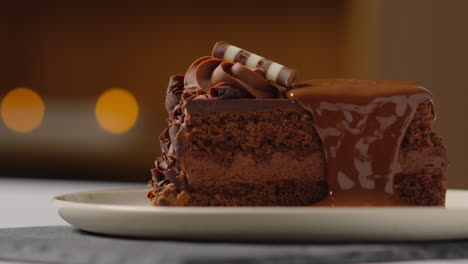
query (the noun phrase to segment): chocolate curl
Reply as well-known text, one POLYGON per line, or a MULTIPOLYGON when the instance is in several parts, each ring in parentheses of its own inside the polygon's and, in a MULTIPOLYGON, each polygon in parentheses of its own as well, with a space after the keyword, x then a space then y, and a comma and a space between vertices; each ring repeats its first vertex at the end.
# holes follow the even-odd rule
POLYGON ((163 170, 167 170, 169 166, 166 158, 168 156, 163 155, 163 156, 156 159, 155 161, 155 165, 156 169, 158 169, 162 171, 163 170))
POLYGON ((214 98, 228 99, 239 98, 251 98, 252 96, 243 90, 223 82, 210 89, 210 96, 214 98))
POLYGON ((167 89, 167 94, 175 90, 183 90, 184 76, 185 75, 173 75, 175 76, 171 76, 169 81, 169 85, 167 89))
POLYGON ((169 129, 169 136, 171 141, 171 145, 168 151, 167 155, 172 156, 177 156, 179 146, 178 142, 176 138, 181 126, 180 124, 173 124, 169 129))
POLYGON ((250 68, 260 68, 265 70, 266 75, 266 79, 272 82, 276 83, 289 89, 294 85, 296 77, 296 70, 289 68, 275 62, 266 59, 262 57, 222 41, 216 43, 213 49, 212 56, 219 59, 222 59, 233 62, 238 62, 250 68))
POLYGON ((180 104, 176 104, 169 113, 169 117, 171 121, 177 120, 181 118, 183 114, 183 112, 180 104))
POLYGON ((158 158, 155 162, 155 166, 157 170, 164 171, 170 169, 180 170, 179 169, 179 163, 177 159, 177 158, 171 156, 163 155, 163 156, 158 158))
POLYGON ((152 170, 151 168, 151 172, 154 180, 157 181, 161 181, 165 179, 165 177, 163 173, 158 169, 157 168, 153 168, 152 170))
MULTIPOLYGON (((147 194, 147 198, 152 199, 155 197, 156 197, 153 192, 153 190, 150 190, 147 194)), ((154 187, 153 184, 152 187, 154 187)))
POLYGON ((176 181, 176 177, 179 175, 176 171, 172 169, 169 169, 163 172, 163 173, 166 179, 167 179, 172 182, 176 181))
POLYGON ((161 133, 160 138, 160 143, 162 151, 165 154, 167 154, 170 146, 171 145, 171 141, 169 133, 169 128, 167 128, 161 133))
POLYGON ((176 75, 171 77, 170 78, 169 85, 167 89, 166 97, 165 102, 165 106, 168 113, 170 114, 176 105, 179 104, 180 100, 184 87, 184 76, 182 75, 176 75))
POLYGON ((163 179, 163 180, 158 182, 157 185, 157 186, 161 187, 170 183, 171 182, 167 179, 163 179))
POLYGON ((170 169, 164 172, 163 172, 166 179, 168 180, 175 185, 176 189, 179 191, 183 190, 187 186, 187 182, 185 177, 184 175, 180 175, 177 171, 170 169))

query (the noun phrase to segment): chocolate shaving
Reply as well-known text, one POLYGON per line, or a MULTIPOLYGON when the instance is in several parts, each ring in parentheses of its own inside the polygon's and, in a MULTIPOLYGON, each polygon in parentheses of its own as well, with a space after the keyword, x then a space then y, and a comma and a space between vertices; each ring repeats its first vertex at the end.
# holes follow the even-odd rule
POLYGON ((175 76, 171 76, 169 81, 169 85, 167 89, 167 94, 177 89, 178 90, 183 89, 184 85, 184 75, 173 75, 175 76))
POLYGON ((178 167, 177 162, 178 164, 178 162, 177 158, 176 158, 172 156, 166 156, 166 160, 168 165, 168 168, 178 169, 175 167, 178 167))
POLYGON ((171 144, 171 142, 169 132, 169 128, 167 128, 161 133, 160 138, 160 142, 161 148, 163 153, 167 153, 171 144))
POLYGON ((153 177, 156 181, 161 181, 165 179, 165 175, 158 169, 157 168, 153 168, 152 170, 151 168, 151 172, 153 177))
POLYGON ((162 156, 157 159, 156 159, 155 163, 155 167, 160 170, 164 170, 168 169, 168 163, 166 159, 167 156, 164 153, 163 156, 162 156))
POLYGON ((170 169, 163 172, 166 179, 173 183, 178 191, 181 191, 186 185, 187 187, 187 182, 185 176, 172 169, 170 169))
POLYGON ((157 183, 158 186, 161 187, 167 184, 171 183, 167 178, 163 180, 162 180, 157 183))
POLYGON ((184 76, 182 75, 175 75, 170 78, 169 85, 167 89, 166 97, 165 102, 165 106, 168 113, 171 113, 176 105, 179 104, 181 95, 182 95, 184 85, 183 87, 184 76))
MULTIPOLYGON (((168 113, 170 114, 173 110, 178 104, 180 100, 182 93, 177 91, 178 92, 172 92, 166 96, 165 106, 168 113)), ((173 117, 171 116, 170 116, 171 118, 173 117)))
POLYGON ((176 104, 169 113, 170 120, 172 121, 176 120, 180 120, 183 113, 180 104, 176 104))
POLYGON ((163 172, 163 173, 166 179, 171 180, 169 181, 173 182, 175 181, 177 176, 178 176, 178 174, 175 170, 171 169, 169 169, 163 172))
POLYGON ((179 166, 177 158, 173 157, 174 156, 163 155, 163 156, 158 158, 155 162, 155 167, 160 170, 163 171, 168 169, 173 168, 178 170, 179 166))
POLYGON ((154 195, 153 190, 150 190, 147 194, 147 198, 152 199, 156 196, 154 195))

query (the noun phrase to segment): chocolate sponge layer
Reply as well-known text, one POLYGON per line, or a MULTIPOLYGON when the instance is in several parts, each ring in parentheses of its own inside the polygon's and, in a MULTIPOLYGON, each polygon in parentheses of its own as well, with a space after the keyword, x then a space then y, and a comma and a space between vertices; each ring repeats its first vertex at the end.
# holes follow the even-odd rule
POLYGON ((399 158, 403 172, 395 177, 394 184, 394 188, 397 194, 404 200, 413 205, 444 205, 446 192, 446 173, 448 166, 448 160, 447 153, 441 139, 432 131, 432 126, 434 118, 433 108, 431 102, 425 102, 419 106, 414 118, 410 124, 407 130, 400 149, 399 158))

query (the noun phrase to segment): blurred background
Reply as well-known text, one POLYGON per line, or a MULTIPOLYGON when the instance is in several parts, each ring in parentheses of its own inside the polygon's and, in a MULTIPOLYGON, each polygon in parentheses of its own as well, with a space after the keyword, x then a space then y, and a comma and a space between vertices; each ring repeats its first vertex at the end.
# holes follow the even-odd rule
POLYGON ((157 1, 7 1, 0 2, 0 176, 24 178, 52 178, 143 182, 149 179, 154 160, 160 153, 158 136, 165 127, 167 115, 164 109, 164 95, 169 77, 174 74, 183 73, 193 60, 209 54, 214 43, 219 40, 226 41, 298 70, 300 80, 320 78, 402 79, 418 82, 434 93, 437 106, 436 132, 443 138, 450 155, 449 188, 468 188, 466 169, 466 79, 468 72, 468 1, 460 0, 364 0, 284 1, 277 4, 272 1, 182 1, 161 3, 157 1))

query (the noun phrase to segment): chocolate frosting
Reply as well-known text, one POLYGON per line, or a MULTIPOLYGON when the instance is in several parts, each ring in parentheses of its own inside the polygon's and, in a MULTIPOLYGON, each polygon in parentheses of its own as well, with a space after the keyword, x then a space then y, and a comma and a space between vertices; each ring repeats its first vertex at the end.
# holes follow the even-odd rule
POLYGON ((275 98, 279 97, 278 88, 265 79, 265 72, 260 69, 250 69, 239 63, 228 62, 226 60, 209 57, 202 57, 194 62, 188 69, 185 76, 184 85, 186 90, 196 89, 199 88, 206 92, 210 92, 210 95, 225 98, 275 98))
POLYGON ((395 194, 393 188, 393 177, 402 171, 398 158, 399 149, 409 123, 413 119, 418 106, 425 101, 433 101, 432 95, 425 89, 412 83, 403 81, 367 81, 345 80, 315 80, 302 83, 288 93, 289 98, 297 101, 314 116, 314 125, 321 138, 327 160, 327 175, 330 188, 330 196, 321 204, 335 206, 348 205, 351 196, 354 200, 361 199, 358 203, 363 204, 370 203, 374 205, 400 205, 404 204, 395 194))

